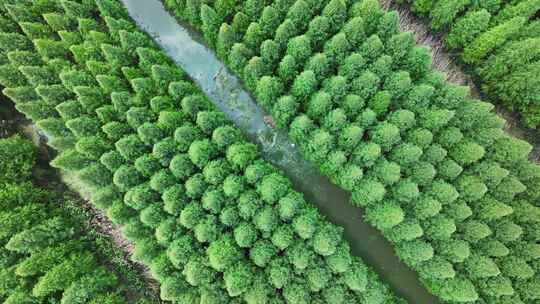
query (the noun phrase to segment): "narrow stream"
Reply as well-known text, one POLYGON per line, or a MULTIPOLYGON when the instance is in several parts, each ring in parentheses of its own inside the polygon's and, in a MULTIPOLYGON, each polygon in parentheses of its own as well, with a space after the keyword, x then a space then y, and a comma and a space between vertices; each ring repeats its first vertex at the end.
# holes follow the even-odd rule
POLYGON ((349 243, 354 254, 360 257, 379 274, 382 280, 388 284, 397 295, 406 299, 410 303, 427 304, 440 302, 424 288, 417 274, 398 259, 393 250, 393 246, 378 231, 363 220, 361 210, 349 204, 350 194, 334 185, 313 166, 302 158, 298 150, 287 138, 287 134, 276 130, 265 123, 266 115, 243 88, 241 82, 229 72, 211 50, 204 45, 200 36, 177 22, 163 7, 159 0, 122 0, 132 17, 141 28, 151 35, 154 39, 181 68, 198 84, 203 91, 248 137, 259 145, 263 158, 283 170, 293 183, 296 190, 304 193, 306 200, 316 205, 329 220, 345 229, 345 237, 349 243))

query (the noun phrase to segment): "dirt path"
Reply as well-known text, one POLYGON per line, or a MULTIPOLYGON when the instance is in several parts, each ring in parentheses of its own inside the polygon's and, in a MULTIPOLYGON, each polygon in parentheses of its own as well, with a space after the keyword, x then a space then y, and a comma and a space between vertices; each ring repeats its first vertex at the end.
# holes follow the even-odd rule
MULTIPOLYGON (((428 25, 421 19, 414 15, 406 5, 397 5, 393 0, 380 0, 381 6, 387 10, 393 10, 398 11, 400 23, 400 29, 403 31, 411 31, 414 35, 417 44, 429 46, 433 59, 433 67, 438 70, 446 74, 450 82, 460 85, 468 86, 470 88, 471 96, 477 99, 481 99, 481 95, 480 90, 473 81, 471 77, 462 70, 455 62, 451 55, 445 48, 441 36, 432 33, 428 25)), ((533 130, 522 127, 519 122, 520 120, 519 115, 500 106, 496 105, 495 111, 508 122, 505 127, 505 132, 513 136, 527 141, 533 146, 533 150, 530 156, 530 160, 540 164, 540 135, 538 131, 533 130)))
MULTIPOLYGON (((111 241, 116 249, 121 252, 122 264, 130 268, 136 273, 139 278, 138 284, 144 284, 145 292, 141 293, 147 296, 151 296, 153 301, 149 303, 166 303, 159 300, 160 289, 159 284, 152 276, 150 270, 146 266, 131 259, 134 249, 134 245, 123 237, 122 234, 121 229, 115 225, 99 210, 94 207, 87 199, 79 198, 79 208, 83 209, 88 215, 88 220, 87 225, 100 234, 107 236, 111 241)), ((113 269, 120 267, 108 261, 105 261, 111 263, 109 266, 113 269)), ((134 300, 138 298, 128 292, 128 296, 134 300)), ((131 289, 130 290, 140 294, 141 290, 131 289)), ((133 288, 137 288, 137 286, 130 286, 133 288)))
POLYGON ((89 225, 93 227, 96 231, 105 235, 111 238, 117 248, 123 252, 126 263, 133 265, 143 277, 150 288, 159 291, 159 284, 152 276, 149 268, 142 264, 131 260, 131 257, 135 248, 133 244, 123 237, 120 227, 111 222, 105 214, 94 206, 90 201, 90 196, 88 191, 75 174, 62 172, 61 177, 63 183, 80 196, 81 207, 89 214, 89 225))

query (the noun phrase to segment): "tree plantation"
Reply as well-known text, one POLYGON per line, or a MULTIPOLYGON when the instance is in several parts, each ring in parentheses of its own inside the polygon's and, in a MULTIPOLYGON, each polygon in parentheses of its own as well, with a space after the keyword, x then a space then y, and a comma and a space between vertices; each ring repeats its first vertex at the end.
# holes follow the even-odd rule
MULTIPOLYGON (((101 256, 103 248, 107 243, 94 238, 93 234, 86 234, 81 228, 81 224, 66 207, 70 206, 69 198, 63 197, 58 193, 34 185, 32 174, 36 159, 33 144, 18 137, 0 139, 0 196, 1 200, 0 225, 0 300, 6 304, 60 303, 65 304, 69 303, 114 304, 128 303, 126 289, 117 273, 111 271, 109 263, 101 256)), ((143 298, 135 298, 129 303, 153 303, 143 298)))
POLYGON ((470 69, 482 90, 489 98, 519 112, 526 126, 536 129, 540 122, 540 79, 539 75, 540 65, 539 59, 540 49, 540 13, 540 1, 536 0, 493 1, 455 0, 399 0, 395 2, 409 4, 413 12, 427 19, 435 32, 444 34, 446 47, 458 55, 459 60, 470 69))
MULTIPOLYGON (((110 233, 113 238, 124 240, 131 260, 144 268, 140 275, 117 255, 103 253, 120 249, 96 236, 92 221, 78 216, 83 199, 70 198, 36 177, 36 151, 30 142, 18 136, 0 140, 0 300, 1 304, 148 303, 218 304, 225 303, 274 304, 330 303, 398 304, 423 302, 409 297, 408 286, 385 282, 384 268, 364 253, 350 236, 367 232, 345 230, 309 201, 293 182, 298 176, 286 176, 245 135, 245 126, 235 124, 197 84, 197 77, 177 64, 144 30, 154 34, 131 18, 125 6, 131 0, 0 0, 0 85, 17 110, 38 128, 54 151, 50 166, 79 185, 81 196, 91 195, 91 202, 121 233, 110 233), (144 274, 156 280, 161 300, 152 299, 137 283, 144 274)), ((389 246, 388 252, 414 273, 419 287, 442 303, 513 304, 540 304, 540 167, 527 159, 533 146, 504 132, 505 120, 494 113, 494 104, 472 99, 468 88, 448 83, 445 75, 433 68, 429 49, 417 44, 412 33, 400 31, 398 13, 383 9, 378 0, 162 0, 164 6, 184 26, 193 28, 250 92, 276 125, 319 172, 348 194, 357 213, 349 216, 356 221, 366 220, 389 246)), ((518 110, 531 128, 538 123, 537 13, 540 1, 486 1, 400 0, 409 4, 414 12, 429 18, 433 29, 444 34, 445 43, 476 76, 486 96, 518 110)))
POLYGON ((198 1, 173 1, 164 1, 166 6, 182 20, 200 29, 208 43, 255 95, 257 100, 298 145, 306 158, 316 164, 333 182, 352 193, 352 203, 364 209, 366 218, 395 244, 396 254, 418 272, 427 288, 443 300, 451 302, 530 303, 539 299, 538 254, 538 196, 540 168, 526 159, 531 149, 529 144, 503 134, 504 120, 491 112, 493 104, 470 100, 468 89, 446 83, 444 75, 431 69, 431 58, 427 49, 416 45, 411 33, 399 32, 397 13, 383 11, 376 0, 348 1, 343 0, 317 1, 219 1, 198 5, 198 1))
POLYGON ((245 141, 239 130, 232 126, 185 76, 129 19, 118 1, 102 0, 98 1, 37 1, 4 5, 6 25, 1 39, 21 42, 4 46, 5 68, 17 71, 4 83, 6 95, 51 138, 49 144, 60 152, 51 165, 64 170, 76 171, 82 180, 93 189, 93 203, 107 214, 114 223, 122 226, 124 236, 135 245, 134 259, 148 266, 153 276, 161 283, 161 299, 181 303, 314 303, 367 303, 400 302, 359 258, 351 256, 349 246, 342 238, 342 230, 325 220, 321 214, 292 189, 289 180, 273 167, 259 158, 256 146, 245 141), (39 30, 31 34, 26 30, 28 26, 39 30))

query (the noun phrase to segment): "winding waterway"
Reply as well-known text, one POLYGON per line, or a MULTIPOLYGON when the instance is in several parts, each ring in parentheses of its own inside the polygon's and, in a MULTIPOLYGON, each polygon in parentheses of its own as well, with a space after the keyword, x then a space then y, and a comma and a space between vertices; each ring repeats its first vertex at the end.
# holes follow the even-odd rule
POLYGON ((122 0, 135 22, 152 37, 181 68, 198 84, 203 91, 244 133, 248 137, 259 145, 263 158, 281 169, 292 181, 296 190, 304 193, 306 200, 316 205, 327 218, 334 223, 341 226, 354 254, 360 257, 390 286, 397 296, 404 298, 410 303, 424 304, 439 303, 436 297, 430 294, 421 283, 417 274, 397 258, 392 246, 381 233, 364 221, 361 210, 349 204, 350 194, 334 185, 313 166, 302 158, 298 150, 287 138, 287 134, 272 128, 268 123, 269 119, 248 93, 243 89, 240 81, 229 72, 209 48, 204 45, 202 38, 188 27, 178 23, 163 7, 159 0, 122 0))

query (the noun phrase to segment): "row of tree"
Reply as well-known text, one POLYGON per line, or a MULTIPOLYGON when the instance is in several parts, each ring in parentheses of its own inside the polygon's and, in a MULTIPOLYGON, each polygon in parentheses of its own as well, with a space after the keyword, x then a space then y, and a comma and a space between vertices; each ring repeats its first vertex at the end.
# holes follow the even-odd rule
POLYGON ((135 244, 134 259, 149 266, 154 277, 160 282, 162 299, 185 303, 401 303, 370 269, 352 255, 340 229, 327 221, 292 188, 289 180, 274 167, 260 159, 256 146, 246 142, 241 134, 201 93, 147 36, 137 30, 118 0, 72 1, 27 2, 4 6, 15 30, 9 33, 4 26, 2 36, 21 43, 4 46, 8 64, 4 68, 14 73, 4 75, 7 95, 14 100, 18 109, 34 120, 50 139, 50 144, 61 152, 53 162, 55 167, 74 172, 92 189, 94 203, 106 212, 113 222, 122 226, 124 235, 135 244), (29 24, 40 31, 27 32, 29 24))
POLYGON ((502 130, 505 122, 492 112, 493 105, 470 100, 468 89, 448 84, 443 75, 432 70, 429 51, 416 45, 411 33, 399 33, 397 13, 382 11, 377 1, 366 0, 349 2, 340 0, 317 2, 300 0, 292 1, 231 3, 226 11, 218 3, 200 6, 200 21, 189 8, 196 1, 163 1, 180 18, 200 28, 208 42, 254 93, 258 102, 270 112, 279 127, 284 128, 306 157, 318 165, 323 173, 352 194, 352 203, 366 208, 366 217, 396 245, 397 254, 409 265, 418 271, 429 289, 446 301, 468 302, 482 299, 488 302, 508 301, 514 303, 538 299, 540 295, 522 287, 538 287, 538 253, 539 209, 535 202, 539 197, 540 169, 526 160, 531 147, 525 142, 506 136, 502 130))
POLYGON ((401 0, 396 2, 409 4, 413 12, 428 19, 433 30, 444 34, 445 45, 451 51, 456 53, 463 64, 469 67, 484 92, 491 100, 500 102, 510 109, 516 110, 522 115, 523 121, 529 128, 536 128, 540 123, 540 80, 538 76, 540 47, 540 22, 537 17, 540 9, 540 1, 534 0, 501 1, 439 0, 401 0))
MULTIPOLYGON (((85 303, 100 304, 104 303, 115 304, 128 303, 126 289, 120 281, 118 274, 110 270, 111 266, 104 266, 109 262, 95 252, 96 240, 82 229, 85 225, 70 217, 69 211, 62 209, 70 204, 61 194, 35 185, 32 173, 35 166, 36 158, 32 143, 19 137, 15 137, 0 139, 0 205, 2 210, 0 217, 0 301, 7 304, 40 303, 60 303, 64 304, 85 303)), ((137 303, 152 303, 144 298, 137 298, 137 303)))

